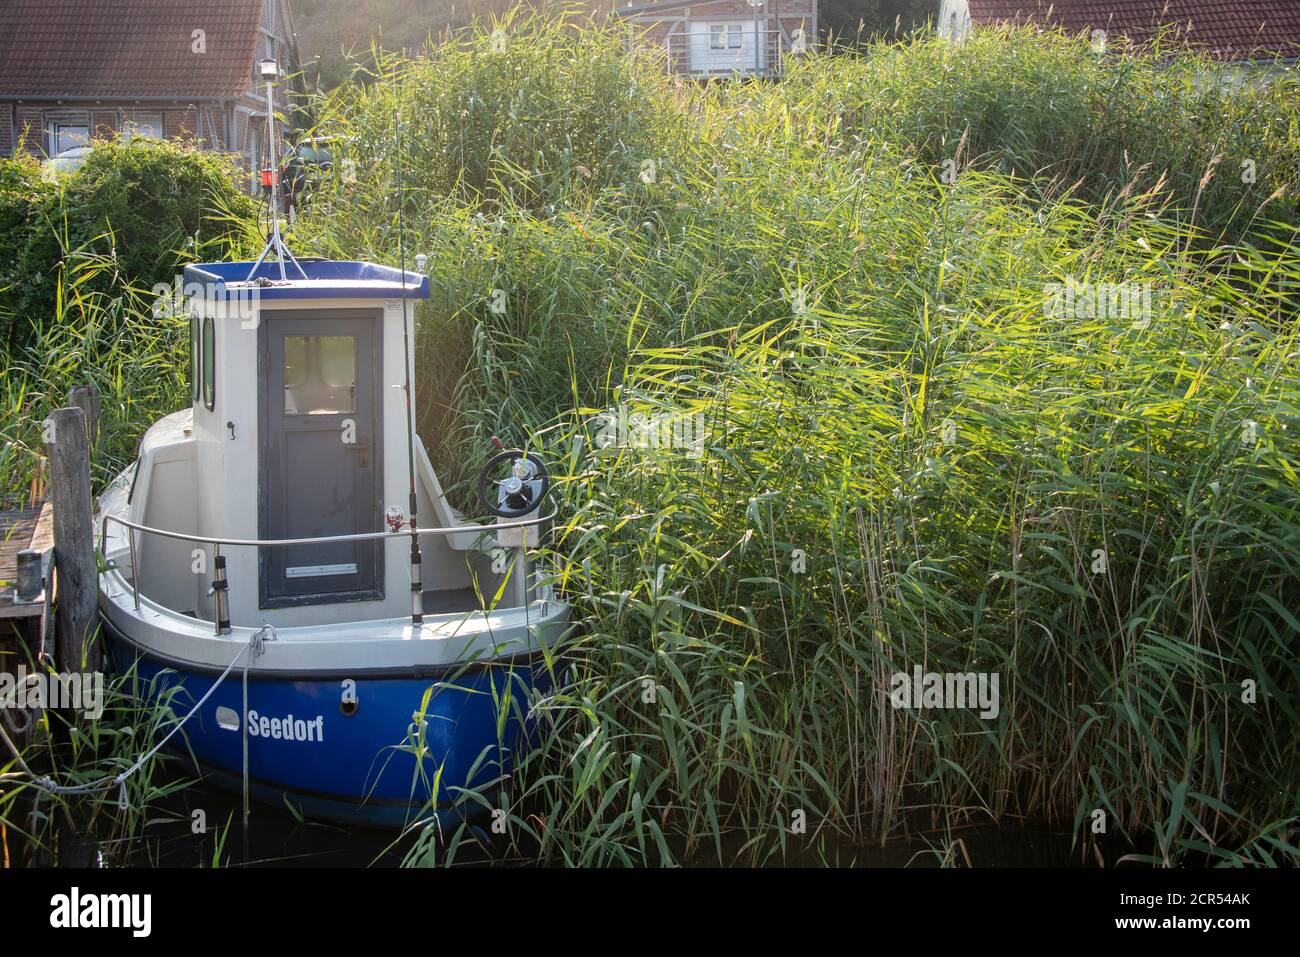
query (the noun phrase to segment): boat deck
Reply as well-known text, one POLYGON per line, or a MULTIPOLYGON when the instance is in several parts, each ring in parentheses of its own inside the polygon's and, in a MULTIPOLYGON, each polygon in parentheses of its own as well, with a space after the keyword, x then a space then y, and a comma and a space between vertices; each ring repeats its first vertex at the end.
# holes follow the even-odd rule
MULTIPOLYGON (((470 612, 479 610, 482 603, 473 588, 424 591, 422 597, 423 610, 426 615, 470 612)), ((483 595, 483 602, 491 602, 492 595, 483 595)))

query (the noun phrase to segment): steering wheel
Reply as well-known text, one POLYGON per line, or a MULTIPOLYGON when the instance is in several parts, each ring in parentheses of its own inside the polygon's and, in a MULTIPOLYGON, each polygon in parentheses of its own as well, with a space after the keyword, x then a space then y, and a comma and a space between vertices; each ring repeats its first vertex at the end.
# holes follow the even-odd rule
POLYGON ((476 488, 479 499, 488 512, 501 518, 514 519, 520 518, 537 509, 550 490, 550 480, 542 461, 535 453, 526 453, 521 450, 505 450, 492 457, 484 466, 478 477, 476 488), (489 485, 496 485, 495 495, 490 494, 489 485), (493 477, 504 473, 504 478, 493 477))

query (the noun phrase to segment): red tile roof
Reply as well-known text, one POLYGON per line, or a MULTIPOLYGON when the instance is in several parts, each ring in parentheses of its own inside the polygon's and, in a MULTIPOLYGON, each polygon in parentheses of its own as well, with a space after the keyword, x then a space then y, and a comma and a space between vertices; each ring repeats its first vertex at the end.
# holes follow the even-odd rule
POLYGON ((0 98, 26 96, 118 98, 175 96, 186 100, 238 95, 251 85, 264 0, 0 0, 0 98), (204 30, 206 53, 194 52, 195 30, 204 30))
POLYGON ((974 24, 1001 22, 1034 22, 1058 26, 1071 33, 1101 29, 1126 36, 1139 44, 1151 39, 1162 26, 1173 25, 1190 44, 1203 49, 1218 59, 1233 61, 1300 56, 1300 0, 967 0, 974 24))

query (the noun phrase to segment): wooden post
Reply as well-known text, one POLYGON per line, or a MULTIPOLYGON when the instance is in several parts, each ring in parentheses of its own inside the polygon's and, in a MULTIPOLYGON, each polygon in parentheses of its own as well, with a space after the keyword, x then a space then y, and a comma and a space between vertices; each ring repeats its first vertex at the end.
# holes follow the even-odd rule
POLYGON ((101 407, 99 393, 93 382, 89 382, 85 385, 73 387, 69 390, 68 405, 82 410, 86 418, 86 428, 89 440, 92 458, 98 447, 100 431, 100 421, 101 407))
POLYGON ((97 601, 97 568, 94 550, 94 537, 89 468, 89 439, 84 412, 79 407, 54 410, 47 423, 46 436, 50 439, 51 491, 53 506, 55 569, 58 580, 58 600, 56 612, 56 665, 65 672, 102 670, 100 649, 93 639, 95 632, 97 601))

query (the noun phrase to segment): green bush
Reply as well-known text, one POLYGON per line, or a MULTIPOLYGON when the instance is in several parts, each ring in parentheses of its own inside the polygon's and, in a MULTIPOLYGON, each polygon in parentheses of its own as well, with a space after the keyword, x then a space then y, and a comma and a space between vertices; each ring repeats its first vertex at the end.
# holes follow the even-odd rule
POLYGON ((54 186, 42 179, 39 161, 26 153, 10 158, 0 157, 0 352, 7 350, 15 339, 17 286, 21 282, 19 260, 33 233, 32 215, 35 210, 44 205, 55 191, 54 186))
POLYGON ((185 404, 188 375, 188 325, 184 317, 156 311, 148 290, 113 286, 116 262, 79 249, 69 254, 53 275, 58 285, 55 310, 23 346, 11 349, 4 355, 4 375, 0 377, 0 507, 17 507, 41 488, 45 469, 42 423, 50 411, 66 404, 69 388, 93 382, 101 395, 101 441, 92 464, 92 486, 98 491, 136 457, 141 436, 160 417, 181 408, 185 404))
POLYGON ((254 201, 241 190, 230 159, 171 142, 136 140, 129 143, 97 142, 85 162, 70 174, 60 175, 55 186, 31 186, 32 167, 29 161, 10 162, 25 171, 17 177, 30 185, 11 193, 11 216, 27 226, 13 241, 14 254, 6 290, 0 292, 0 311, 13 317, 16 335, 10 337, 10 349, 36 336, 56 312, 57 270, 71 251, 99 258, 112 267, 94 272, 93 291, 111 293, 129 284, 147 289, 158 283, 171 283, 182 264, 221 254, 243 235, 255 213, 254 201))
POLYGON ((376 222, 385 223, 394 215, 398 169, 396 115, 401 116, 402 169, 411 211, 419 217, 445 198, 538 211, 581 206, 611 190, 623 195, 648 161, 666 173, 680 166, 687 122, 679 110, 670 108, 668 79, 657 56, 626 44, 619 33, 509 15, 493 33, 464 34, 436 48, 432 56, 413 60, 381 55, 377 68, 383 82, 347 85, 309 104, 306 111, 319 118, 315 133, 329 136, 337 158, 335 192, 352 209, 365 208, 376 222))
POLYGON ((1177 49, 1154 51, 1114 47, 1104 54, 1093 51, 1087 39, 1046 30, 982 29, 957 45, 920 32, 904 44, 871 46, 859 55, 805 58, 760 105, 736 90, 735 110, 768 109, 794 117, 846 144, 887 141, 907 151, 929 166, 991 167, 1035 182, 1039 190, 1059 194, 1073 189, 1094 203, 1122 193, 1138 196, 1151 190, 1172 208, 1166 214, 1201 227, 1214 239, 1224 232, 1238 237, 1255 223, 1276 219, 1298 222, 1296 196, 1300 183, 1300 133, 1295 104, 1300 101, 1300 79, 1290 70, 1265 83, 1241 82, 1231 68, 1177 49))

